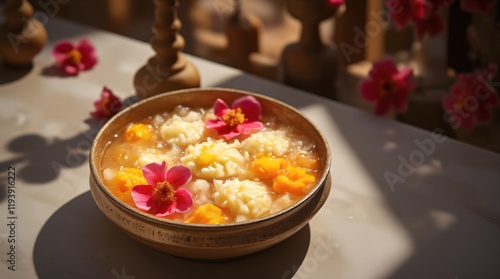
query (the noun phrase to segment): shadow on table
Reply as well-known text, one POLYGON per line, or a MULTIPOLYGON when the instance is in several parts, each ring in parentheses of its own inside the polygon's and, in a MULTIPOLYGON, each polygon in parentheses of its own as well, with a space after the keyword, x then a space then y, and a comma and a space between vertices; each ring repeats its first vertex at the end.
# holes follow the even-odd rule
MULTIPOLYGON (((16 155, 12 158, 5 160, 0 160, 0 177, 6 176, 8 166, 16 166, 16 178, 30 183, 39 184, 46 183, 56 179, 61 175, 61 170, 75 168, 88 163, 89 151, 95 137, 106 121, 92 118, 88 118, 83 121, 88 125, 88 129, 68 138, 56 138, 50 139, 37 134, 29 134, 18 136, 6 144, 5 149, 16 155)), ((135 95, 123 101, 125 107, 129 106, 139 100, 135 95)), ((0 182, 0 202, 5 196, 5 188, 0 182)), ((66 179, 72 179, 71 175, 68 171, 66 179)))
POLYGON ((96 206, 90 192, 86 192, 67 203, 55 212, 44 225, 36 240, 33 256, 34 265, 39 278, 44 279, 77 277, 82 278, 149 278, 230 278, 252 279, 257 278, 267 279, 290 278, 303 261, 308 249, 310 240, 310 231, 308 225, 286 240, 279 244, 261 252, 231 261, 216 263, 205 263, 195 262, 175 257, 156 251, 137 242, 123 232, 103 215, 96 206))
MULTIPOLYGON (((500 188, 490 181, 498 181, 499 160, 487 151, 470 148, 464 144, 447 138, 443 144, 434 139, 429 132, 420 133, 421 138, 414 138, 416 133, 408 133, 408 129, 418 129, 404 124, 396 125, 389 123, 395 120, 378 117, 366 112, 341 104, 325 103, 322 98, 314 97, 304 99, 282 96, 281 100, 307 113, 314 109, 316 115, 322 115, 326 120, 317 124, 319 129, 326 133, 336 133, 338 142, 329 142, 333 156, 332 172, 340 163, 335 154, 346 150, 338 151, 338 146, 347 146, 348 150, 364 170, 363 175, 367 175, 378 189, 387 209, 409 238, 413 252, 382 279, 424 278, 449 279, 472 278, 500 278, 500 222, 498 218, 500 214, 500 188), (471 172, 476 177, 482 177, 484 182, 471 180, 471 172), (418 139, 420 143, 425 142, 425 151, 415 143, 418 139), (391 172, 392 182, 384 175, 391 172), (483 157, 475 155, 484 152, 483 157)), ((365 197, 357 196, 355 189, 366 186, 336 182, 332 187, 337 193, 348 196, 352 201, 350 208, 366 213, 366 226, 374 225, 373 230, 379 230, 376 213, 369 210, 364 202, 365 197)), ((273 83, 264 80, 237 76, 216 86, 248 90, 275 97, 280 88, 273 83)), ((340 244, 353 250, 371 252, 352 238, 353 242, 340 244)), ((331 203, 332 210, 338 210, 340 215, 346 205, 331 203)), ((353 261, 351 272, 364 269, 353 261)), ((373 264, 377 261, 377 255, 373 254, 373 264)), ((358 233, 357 227, 353 226, 353 233, 358 233)), ((343 230, 351 230, 348 226, 343 230)))
POLYGON ((33 64, 28 67, 19 69, 15 68, 13 68, 7 65, 0 59, 0 85, 3 85, 20 79, 30 73, 33 68, 33 64))

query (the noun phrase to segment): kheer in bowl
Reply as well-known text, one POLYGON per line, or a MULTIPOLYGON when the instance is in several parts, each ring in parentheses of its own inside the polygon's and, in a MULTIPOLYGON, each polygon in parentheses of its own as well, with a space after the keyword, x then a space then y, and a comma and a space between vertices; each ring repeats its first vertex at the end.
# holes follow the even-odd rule
POLYGON ((90 188, 97 206, 111 221, 135 239, 155 249, 186 258, 201 260, 223 260, 250 254, 272 246, 289 237, 306 225, 326 201, 330 190, 330 152, 328 144, 317 127, 296 109, 272 98, 246 91, 216 88, 182 90, 161 94, 141 101, 123 110, 104 125, 95 138, 90 152, 90 188))

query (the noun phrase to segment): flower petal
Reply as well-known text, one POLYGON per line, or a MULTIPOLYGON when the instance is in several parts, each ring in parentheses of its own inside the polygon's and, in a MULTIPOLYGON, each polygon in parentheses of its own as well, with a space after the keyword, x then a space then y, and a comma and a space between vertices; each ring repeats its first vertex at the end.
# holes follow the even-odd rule
POLYGON ((397 73, 398 71, 397 67, 394 61, 390 59, 385 59, 375 62, 373 65, 373 67, 369 73, 369 75, 373 78, 377 80, 387 80, 391 79, 393 75, 397 73))
POLYGON ((242 112, 245 116, 245 118, 252 122, 260 120, 261 110, 261 106, 259 102, 252 96, 245 96, 235 100, 232 105, 232 109, 241 108, 242 112))
POLYGON ((218 119, 216 120, 208 120, 205 122, 205 126, 210 129, 216 129, 224 127, 227 125, 224 121, 218 119))
POLYGON ((170 168, 167 172, 167 181, 176 189, 182 186, 188 182, 191 178, 192 177, 190 169, 182 165, 175 165, 170 168))
POLYGON ((265 126, 259 121, 253 121, 255 122, 250 122, 244 123, 238 126, 237 128, 237 132, 241 134, 247 134, 253 131, 262 129, 265 126))
POLYGON ((136 206, 140 209, 148 211, 151 207, 152 205, 151 200, 153 189, 150 185, 140 185, 133 187, 131 191, 132 197, 136 206))
POLYGON ((65 73, 69 75, 74 76, 78 75, 78 74, 80 70, 79 66, 77 65, 76 64, 63 62, 62 68, 65 73))
POLYGON ((174 198, 176 203, 176 211, 182 213, 187 211, 192 207, 193 203, 192 194, 189 190, 184 188, 181 188, 176 191, 174 198))
POLYGON ((217 117, 221 117, 224 115, 224 111, 228 109, 229 108, 227 104, 222 100, 221 99, 217 99, 214 104, 214 113, 217 117))
POLYGON ((377 104, 375 108, 374 114, 381 116, 386 115, 390 108, 390 104, 388 100, 380 100, 377 104))
POLYGON ((70 51, 74 49, 74 47, 71 42, 67 41, 63 41, 58 43, 57 43, 53 49, 52 54, 58 65, 62 65, 66 59, 67 55, 70 51))
POLYGON ((97 62, 97 56, 95 50, 95 49, 91 43, 87 39, 83 39, 78 42, 78 43, 76 47, 77 51, 78 49, 82 55, 81 63, 83 66, 83 70, 88 70, 92 68, 97 62))
POLYGON ((359 91, 360 91, 363 98, 368 101, 377 101, 380 97, 381 95, 379 82, 374 80, 369 79, 364 81, 360 83, 359 87, 359 91))
POLYGON ((164 161, 160 164, 154 162, 147 165, 142 168, 142 171, 145 178, 149 185, 153 186, 151 187, 156 187, 157 183, 167 181, 167 169, 166 162, 164 161))

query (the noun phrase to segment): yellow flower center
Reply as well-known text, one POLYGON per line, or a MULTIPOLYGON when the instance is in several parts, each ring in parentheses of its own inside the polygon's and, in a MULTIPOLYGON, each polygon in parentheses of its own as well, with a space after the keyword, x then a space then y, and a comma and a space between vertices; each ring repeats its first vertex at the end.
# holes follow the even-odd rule
POLYGON ((222 118, 223 121, 228 125, 232 127, 235 127, 244 123, 245 118, 245 114, 243 114, 241 108, 235 108, 237 109, 232 109, 227 112, 222 118))
POLYGON ((76 64, 77 64, 81 63, 82 57, 82 55, 80 51, 75 49, 73 50, 71 50, 67 55, 67 59, 71 61, 76 64))
POLYGON ((174 200, 175 190, 173 186, 169 183, 169 182, 166 181, 162 182, 158 182, 152 193, 152 198, 158 201, 163 202, 171 202, 174 200))

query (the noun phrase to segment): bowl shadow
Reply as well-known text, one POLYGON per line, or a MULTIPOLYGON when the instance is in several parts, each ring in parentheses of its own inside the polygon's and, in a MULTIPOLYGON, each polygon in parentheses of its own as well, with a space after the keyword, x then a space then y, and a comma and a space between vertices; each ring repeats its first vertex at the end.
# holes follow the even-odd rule
POLYGON ((89 191, 70 201, 55 212, 45 223, 37 237, 33 254, 33 259, 38 278, 70 278, 74 277, 91 278, 236 278, 244 279, 249 278, 291 278, 303 261, 308 250, 310 242, 310 229, 308 224, 298 232, 282 242, 261 252, 233 260, 221 262, 198 262, 180 258, 157 251, 145 246, 134 240, 113 224, 100 212, 89 191))

